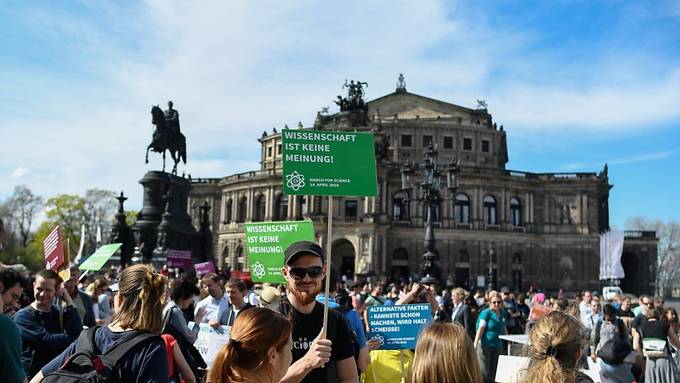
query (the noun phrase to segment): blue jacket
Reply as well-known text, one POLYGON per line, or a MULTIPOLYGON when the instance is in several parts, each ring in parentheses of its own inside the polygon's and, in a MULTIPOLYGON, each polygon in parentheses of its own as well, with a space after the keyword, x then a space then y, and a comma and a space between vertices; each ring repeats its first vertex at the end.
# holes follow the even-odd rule
POLYGON ((54 304, 50 312, 39 311, 30 306, 25 307, 16 313, 14 320, 20 331, 22 342, 22 364, 29 380, 46 364, 66 349, 72 342, 76 340, 82 330, 82 325, 76 309, 72 307, 67 309, 63 312, 63 320, 60 320, 60 311, 54 304))

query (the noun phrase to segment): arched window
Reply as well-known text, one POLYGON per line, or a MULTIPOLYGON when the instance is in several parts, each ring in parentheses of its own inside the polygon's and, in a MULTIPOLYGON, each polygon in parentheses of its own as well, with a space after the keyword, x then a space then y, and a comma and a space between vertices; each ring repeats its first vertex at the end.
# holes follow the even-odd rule
POLYGON ((460 250, 458 253, 457 259, 457 263, 468 263, 470 262, 470 258, 469 253, 465 250, 460 250))
POLYGON ((260 195, 256 198, 255 203, 254 221, 256 222, 260 222, 264 221, 266 212, 266 200, 264 195, 260 195))
POLYGON ((228 224, 229 223, 231 223, 232 217, 232 213, 233 211, 232 207, 233 203, 231 198, 227 200, 225 209, 225 213, 224 222, 228 224))
POLYGON ((288 213, 288 196, 283 194, 279 194, 276 201, 275 210, 274 215, 275 215, 274 219, 278 221, 282 221, 287 219, 288 213))
POLYGON ((239 199, 237 215, 237 222, 240 223, 245 222, 247 214, 247 198, 244 196, 239 199))
POLYGON ((401 191, 394 194, 393 199, 393 220, 398 221, 406 221, 410 220, 410 215, 408 203, 408 196, 405 192, 401 191))
POLYGON ((515 197, 510 198, 510 217, 511 225, 516 226, 523 226, 522 214, 522 210, 521 201, 515 197))
POLYGON ((464 193, 460 193, 455 196, 454 214, 454 218, 456 223, 465 224, 470 224, 470 200, 468 196, 464 193))
POLYGON ((518 252, 517 252, 513 254, 512 263, 515 265, 521 265, 522 261, 521 258, 521 254, 518 252))
POLYGON ((484 216, 484 220, 485 224, 490 225, 497 225, 497 206, 496 199, 490 195, 486 195, 483 200, 484 216))

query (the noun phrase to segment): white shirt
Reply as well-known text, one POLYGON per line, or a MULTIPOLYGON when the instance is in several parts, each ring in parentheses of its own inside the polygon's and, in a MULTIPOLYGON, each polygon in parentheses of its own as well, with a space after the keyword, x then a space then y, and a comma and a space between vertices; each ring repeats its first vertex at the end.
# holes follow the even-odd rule
POLYGON ((195 315, 201 308, 205 309, 206 314, 203 318, 201 323, 207 323, 212 320, 219 321, 221 324, 226 325, 230 308, 226 294, 223 294, 219 300, 210 295, 199 302, 196 306, 194 313, 195 315))
POLYGON ((593 326, 591 319, 592 315, 592 307, 584 302, 580 302, 579 306, 580 312, 580 319, 583 325, 587 328, 592 328, 593 326))

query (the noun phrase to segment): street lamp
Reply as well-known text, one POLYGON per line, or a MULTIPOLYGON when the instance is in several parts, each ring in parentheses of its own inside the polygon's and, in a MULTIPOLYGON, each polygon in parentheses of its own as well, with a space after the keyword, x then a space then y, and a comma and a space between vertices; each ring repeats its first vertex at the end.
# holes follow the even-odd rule
POLYGON ((459 181, 458 177, 460 169, 458 161, 452 160, 445 169, 440 170, 437 161, 437 148, 430 145, 425 150, 423 162, 414 165, 408 160, 401 168, 401 175, 402 191, 406 193, 405 205, 409 204, 409 195, 415 195, 413 199, 426 207, 426 219, 424 243, 426 251, 423 255, 422 276, 420 283, 427 284, 440 284, 440 266, 437 260, 438 254, 435 245, 435 238, 433 228, 434 210, 442 201, 455 198, 455 194, 459 181), (441 178, 444 174, 446 178, 446 187, 449 192, 450 198, 443 199, 440 194, 441 184, 441 178), (417 169, 422 180, 417 186, 421 193, 419 198, 413 182, 417 169))

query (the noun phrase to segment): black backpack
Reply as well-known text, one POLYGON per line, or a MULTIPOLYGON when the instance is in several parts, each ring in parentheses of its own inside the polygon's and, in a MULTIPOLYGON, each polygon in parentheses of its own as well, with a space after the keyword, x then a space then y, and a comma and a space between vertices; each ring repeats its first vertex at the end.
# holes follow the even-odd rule
POLYGON ((58 370, 46 375, 42 381, 44 383, 96 383, 115 382, 118 377, 118 363, 127 353, 138 345, 152 338, 157 338, 158 335, 147 333, 140 333, 127 339, 111 348, 107 352, 102 354, 98 349, 95 342, 95 333, 99 326, 82 331, 77 341, 75 351, 58 370))

